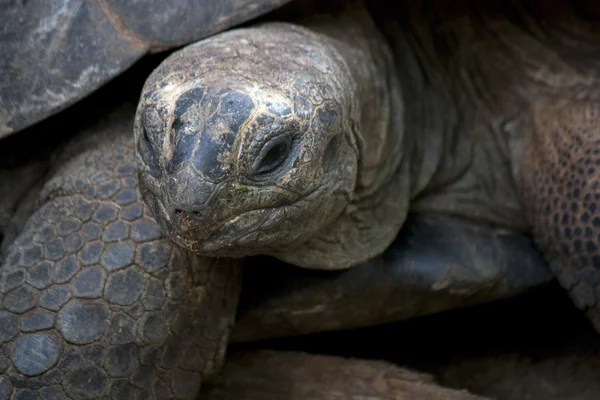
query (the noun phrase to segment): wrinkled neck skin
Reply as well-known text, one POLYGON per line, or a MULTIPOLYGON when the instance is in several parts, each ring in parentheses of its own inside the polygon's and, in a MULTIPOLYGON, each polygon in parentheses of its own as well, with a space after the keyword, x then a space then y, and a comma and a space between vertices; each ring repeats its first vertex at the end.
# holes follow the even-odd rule
MULTIPOLYGON (((488 41, 492 36, 484 35, 485 23, 475 27, 471 18, 473 10, 464 2, 454 3, 443 0, 434 4, 419 2, 373 6, 372 13, 394 56, 396 74, 401 84, 401 96, 406 107, 404 128, 413 138, 410 166, 410 207, 413 212, 450 214, 517 230, 525 229, 513 177, 511 147, 506 130, 516 127, 509 122, 522 117, 521 103, 509 89, 501 93, 489 83, 509 84, 507 80, 497 79, 489 68, 488 61, 497 62, 494 54, 500 47, 488 41)), ((503 74, 508 72, 505 64, 503 74)))
POLYGON ((414 155, 411 166, 411 211, 443 213, 492 224, 512 231, 527 232, 530 228, 529 220, 522 207, 519 186, 525 142, 529 133, 532 110, 537 102, 597 97, 598 45, 600 37, 597 23, 600 12, 598 2, 561 0, 550 2, 543 0, 500 2, 439 0, 434 2, 394 2, 373 0, 370 4, 372 15, 392 50, 405 104, 405 130, 415 136, 414 155))
POLYGON ((312 15, 309 20, 299 21, 301 25, 322 36, 323 40, 332 44, 345 62, 355 85, 361 114, 360 125, 355 138, 358 154, 358 167, 356 185, 349 205, 336 221, 305 242, 294 248, 273 255, 285 261, 301 267, 324 269, 338 269, 351 267, 382 253, 395 238, 407 216, 410 200, 410 158, 412 144, 404 129, 404 110, 398 79, 394 69, 394 61, 384 39, 379 33, 367 11, 363 8, 349 7, 348 11, 335 15, 312 15))
POLYGON ((599 30, 596 22, 600 12, 597 2, 576 2, 560 0, 551 4, 543 0, 524 2, 471 2, 448 0, 433 2, 393 2, 372 0, 367 9, 349 6, 348 11, 333 17, 314 17, 304 25, 332 41, 346 62, 357 85, 362 117, 358 140, 360 152, 358 179, 351 204, 335 224, 294 251, 280 257, 298 265, 318 266, 318 259, 334 259, 335 268, 353 265, 379 254, 390 244, 403 224, 408 211, 449 214, 495 225, 500 229, 521 232, 530 231, 529 220, 522 207, 519 188, 524 148, 530 129, 532 110, 538 102, 600 97, 597 83, 599 30))
MULTIPOLYGON (((335 12, 313 13, 306 19, 293 21, 296 25, 269 23, 218 35, 215 46, 199 43, 181 51, 178 59, 154 78, 172 80, 179 77, 194 86, 193 71, 206 68, 215 80, 232 79, 230 62, 238 60, 242 75, 250 75, 255 82, 272 79, 291 87, 298 78, 317 84, 332 82, 334 105, 339 109, 340 123, 333 128, 309 129, 302 146, 305 156, 277 184, 294 187, 285 201, 262 204, 259 197, 243 196, 218 209, 223 213, 239 213, 235 216, 206 213, 214 224, 189 223, 207 236, 200 239, 179 223, 172 226, 185 232, 205 255, 237 257, 264 253, 305 268, 338 269, 354 266, 382 253, 392 242, 405 221, 408 210, 453 214, 513 230, 528 229, 518 196, 517 183, 530 110, 536 101, 551 97, 589 95, 592 76, 596 72, 597 38, 577 29, 581 14, 567 8, 558 12, 542 0, 527 2, 534 10, 522 10, 517 3, 459 2, 444 0, 433 2, 394 2, 371 0, 368 8, 342 4, 335 12), (278 51, 263 54, 260 46, 246 47, 239 35, 253 35, 258 42, 278 51), (240 220, 246 214, 252 215, 245 220, 251 228, 255 217, 263 224, 249 236, 240 220), (329 135, 343 139, 333 153, 327 151, 329 135), (234 55, 227 59, 219 49, 224 43, 234 55), (296 43, 305 57, 293 58, 296 43), (316 193, 308 202, 301 202, 298 192, 306 196, 316 193), (231 246, 231 250, 211 253, 220 247, 231 246), (260 203, 260 214, 250 203, 260 203), (224 234, 211 242, 215 232, 224 234), (223 64, 224 70, 210 67, 223 64), (571 12, 571 20, 563 18, 571 12)), ((296 116, 306 124, 326 124, 321 118, 296 116)), ((156 101, 172 103, 168 84, 156 101)), ((235 180, 251 173, 240 164, 235 180)), ((315 95, 305 93, 321 108, 317 89, 315 95)), ((165 131, 157 126, 169 119, 157 118, 156 133, 165 131)), ((151 90, 144 101, 154 102, 151 90)), ((150 162, 138 163, 147 169, 150 162)), ((162 154, 163 162, 171 156, 162 154)))

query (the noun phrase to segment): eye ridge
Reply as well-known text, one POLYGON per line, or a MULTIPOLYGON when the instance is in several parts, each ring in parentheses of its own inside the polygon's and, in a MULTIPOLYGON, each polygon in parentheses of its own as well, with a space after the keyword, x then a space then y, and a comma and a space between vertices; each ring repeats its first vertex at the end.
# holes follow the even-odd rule
POLYGON ((267 142, 260 151, 259 155, 254 163, 252 170, 254 175, 265 175, 276 171, 289 157, 291 148, 292 140, 289 135, 274 138, 267 142))

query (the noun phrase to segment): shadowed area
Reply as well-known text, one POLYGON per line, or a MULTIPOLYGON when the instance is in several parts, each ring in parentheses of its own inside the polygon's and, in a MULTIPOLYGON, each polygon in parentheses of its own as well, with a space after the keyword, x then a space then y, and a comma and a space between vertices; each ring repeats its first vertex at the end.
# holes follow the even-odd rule
POLYGON ((462 310, 449 311, 408 321, 349 331, 311 335, 295 338, 263 341, 256 343, 230 346, 230 354, 255 348, 305 352, 377 360, 386 360, 400 366, 432 374, 439 383, 445 386, 463 389, 498 400, 531 400, 535 399, 556 400, 595 400, 600 390, 600 339, 583 314, 574 308, 570 299, 556 282, 548 287, 511 299, 462 310))

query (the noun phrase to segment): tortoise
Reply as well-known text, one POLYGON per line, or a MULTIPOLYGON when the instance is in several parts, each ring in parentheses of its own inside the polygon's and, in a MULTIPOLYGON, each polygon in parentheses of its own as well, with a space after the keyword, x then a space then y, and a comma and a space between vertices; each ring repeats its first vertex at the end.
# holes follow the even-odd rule
MULTIPOLYGON (((6 399, 38 395, 42 398, 174 398, 195 398, 201 380, 210 379, 209 385, 203 385, 203 398, 261 398, 265 393, 302 396, 310 389, 326 396, 333 389, 348 399, 352 395, 394 398, 420 393, 421 398, 477 399, 468 394, 434 386, 431 378, 401 370, 388 364, 286 353, 235 354, 222 376, 214 377, 222 362, 227 338, 238 343, 260 339, 374 324, 512 296, 549 280, 545 266, 526 236, 497 232, 493 227, 434 216, 413 216, 411 224, 385 254, 349 271, 313 274, 270 260, 255 258, 247 261, 244 285, 248 288, 241 299, 235 329, 230 335, 240 287, 238 261, 200 257, 173 244, 163 234, 136 191, 135 148, 131 129, 135 112, 134 104, 117 104, 113 113, 101 113, 52 157, 49 174, 24 198, 18 198, 16 239, 7 236, 0 273, 0 339, 1 351, 0 392, 6 399), (326 386, 321 378, 344 376, 361 384, 357 386, 326 386), (427 253, 432 240, 444 251, 433 257, 427 253), (477 251, 466 253, 460 249, 474 241, 480 244, 477 251), (507 254, 513 255, 499 262, 489 252, 507 254), (282 375, 280 368, 291 365, 297 368, 282 375), (264 363, 264 371, 246 367, 264 363), (267 270, 275 280, 262 279, 267 270), (288 383, 290 379, 299 379, 293 386, 288 383), (165 334, 165 322, 172 331, 165 334)), ((98 106, 95 98, 90 108, 63 115, 64 119, 14 137, 17 141, 2 147, 0 159, 45 134, 54 126, 63 127, 80 113, 89 117, 98 106)), ((7 181, 23 180, 22 172, 7 181)))
POLYGON ((141 396, 193 398, 203 380, 221 365, 238 301, 241 257, 267 255, 297 267, 330 271, 298 270, 262 257, 250 259, 245 269, 251 291, 232 337, 238 341, 368 325, 508 296, 550 280, 543 263, 524 235, 531 232, 554 273, 594 323, 595 302, 595 141, 588 125, 594 117, 594 4, 562 2, 552 6, 535 2, 506 4, 345 2, 300 2, 269 16, 269 22, 221 33, 175 52, 149 76, 136 112, 126 109, 84 131, 53 160, 50 178, 39 192, 34 189, 18 214, 31 216, 7 246, 1 273, 0 341, 5 351, 0 357, 0 393, 8 397, 33 395, 89 398, 141 396), (146 207, 137 193, 138 181, 146 207), (571 127, 560 125, 570 117, 571 127))
POLYGON ((396 238, 410 211, 452 215, 488 223, 515 232, 530 232, 556 277, 598 330, 600 326, 596 289, 600 259, 598 168, 600 164, 600 137, 593 130, 599 107, 596 91, 598 67, 592 54, 598 49, 596 19, 600 10, 593 3, 563 1, 549 7, 539 2, 476 5, 439 2, 429 4, 345 3, 319 13, 312 7, 309 16, 291 22, 270 22, 223 33, 188 46, 168 57, 147 79, 137 110, 134 128, 141 193, 164 233, 178 245, 203 256, 234 258, 265 254, 302 268, 334 270, 351 268, 383 253, 396 238))

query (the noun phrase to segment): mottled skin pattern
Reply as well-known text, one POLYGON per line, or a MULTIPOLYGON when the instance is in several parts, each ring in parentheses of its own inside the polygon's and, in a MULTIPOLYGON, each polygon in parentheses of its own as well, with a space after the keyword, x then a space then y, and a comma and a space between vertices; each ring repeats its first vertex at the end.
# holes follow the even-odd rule
POLYGON ((598 271, 600 264, 600 217, 597 209, 599 144, 598 113, 600 13, 596 2, 458 2, 450 1, 377 4, 361 7, 361 2, 293 24, 270 23, 222 34, 190 46, 168 58, 148 79, 139 106, 135 129, 142 186, 162 228, 176 243, 204 255, 237 257, 255 254, 269 254, 301 267, 335 269, 353 266, 381 252, 397 234, 409 209, 425 212, 441 212, 493 223, 510 230, 531 232, 563 285, 600 331, 598 271), (248 103, 229 114, 227 97, 232 89, 248 103), (262 111, 268 103, 286 111, 287 120, 262 111), (210 122, 232 115, 240 121, 222 128, 210 122), (215 93, 215 108, 207 107, 199 93, 215 93))
POLYGON ((139 196, 130 119, 107 119, 105 127, 68 146, 77 157, 69 160, 67 152, 56 161, 57 169, 40 194, 37 208, 8 252, 5 263, 0 269, 0 399, 190 399, 195 397, 203 380, 215 372, 222 362, 237 303, 240 281, 235 261, 202 258, 174 245, 163 237, 156 222, 139 196))
POLYGON ((51 171, 40 192, 33 191, 34 203, 25 202, 20 213, 29 215, 16 240, 9 244, 5 262, 0 267, 0 399, 21 400, 108 399, 196 399, 202 383, 201 398, 218 399, 283 398, 344 399, 348 398, 415 399, 444 398, 462 400, 480 399, 469 394, 439 387, 429 377, 403 370, 386 363, 288 353, 260 352, 235 356, 219 377, 213 377, 223 361, 239 293, 240 276, 236 260, 203 258, 181 248, 164 238, 149 210, 140 199, 134 165, 135 148, 131 131, 134 109, 125 105, 116 113, 104 115, 101 122, 81 132, 51 159, 51 171))
POLYGON ((600 164, 600 137, 597 127, 600 115, 600 102, 594 99, 582 100, 567 97, 548 104, 542 104, 535 108, 532 120, 533 131, 530 139, 528 157, 523 164, 531 173, 523 175, 526 201, 534 217, 534 233, 539 239, 539 245, 546 253, 551 261, 550 266, 560 282, 570 293, 577 307, 585 311, 596 329, 600 332, 600 289, 599 285, 600 253, 600 216, 597 208, 600 203, 599 177, 598 168, 600 164), (546 117, 553 114, 553 118, 546 117))
POLYGON ((265 253, 302 267, 332 269, 351 267, 382 252, 396 236, 409 210, 444 212, 533 233, 565 287, 596 323, 597 223, 595 203, 595 91, 597 80, 595 10, 578 3, 551 6, 535 2, 506 4, 439 1, 434 4, 416 3, 343 9, 296 23, 268 23, 219 35, 173 54, 147 81, 135 122, 135 145, 128 135, 129 125, 97 133, 90 151, 80 142, 72 146, 73 160, 62 159, 39 197, 38 206, 12 246, 0 271, 0 398, 155 398, 193 398, 202 380, 221 364, 236 305, 239 280, 234 258, 265 253), (136 163, 146 207, 137 192, 136 163), (194 256, 229 256, 215 260, 194 256))
MULTIPOLYGON (((393 240, 406 215, 408 202, 408 179, 398 167, 404 158, 398 156, 403 140, 402 135, 381 135, 382 129, 396 120, 389 121, 391 105, 398 101, 379 80, 379 74, 392 62, 390 54, 374 44, 383 40, 371 25, 357 26, 363 14, 348 15, 340 22, 350 30, 363 31, 365 49, 373 44, 373 55, 361 52, 349 45, 290 24, 277 23, 225 33, 213 39, 190 46, 172 56, 151 75, 146 84, 135 125, 141 180, 145 198, 170 238, 180 245, 205 255, 238 257, 256 254, 270 254, 293 264, 316 268, 343 268, 368 259, 382 252, 393 240), (361 125, 371 128, 359 133, 361 125), (389 186, 389 190, 380 190, 381 185, 389 186), (368 107, 373 112, 360 112, 368 107)), ((398 84, 393 77, 390 85, 398 84)))

